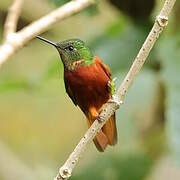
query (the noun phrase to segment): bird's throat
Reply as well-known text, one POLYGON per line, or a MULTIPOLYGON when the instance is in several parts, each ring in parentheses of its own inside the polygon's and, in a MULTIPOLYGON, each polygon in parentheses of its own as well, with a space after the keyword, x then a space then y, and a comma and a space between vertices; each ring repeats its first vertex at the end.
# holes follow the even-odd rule
POLYGON ((67 70, 73 71, 80 67, 86 67, 92 65, 90 64, 94 64, 94 59, 89 61, 82 59, 71 61, 67 61, 63 55, 62 53, 61 57, 62 63, 63 61, 64 69, 67 70))

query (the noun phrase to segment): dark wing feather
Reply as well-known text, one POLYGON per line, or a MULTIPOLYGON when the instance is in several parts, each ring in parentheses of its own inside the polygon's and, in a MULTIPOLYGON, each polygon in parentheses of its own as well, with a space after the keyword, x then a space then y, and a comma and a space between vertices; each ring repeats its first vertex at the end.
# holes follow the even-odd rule
POLYGON ((106 74, 109 78, 111 81, 112 79, 112 77, 109 67, 100 60, 98 61, 101 63, 99 63, 102 68, 106 74))
POLYGON ((64 79, 65 87, 66 91, 68 95, 76 106, 77 106, 77 102, 75 97, 74 97, 71 89, 70 86, 69 87, 67 83, 64 79))
MULTIPOLYGON (((108 77, 110 82, 112 81, 112 74, 111 76, 110 68, 105 64, 96 56, 96 61, 100 66, 104 72, 108 77)), ((111 90, 111 86, 108 82, 107 84, 107 88, 110 94, 111 90)))
POLYGON ((96 56, 96 63, 98 63, 103 70, 110 80, 112 80, 112 77, 109 67, 101 61, 101 59, 96 56))

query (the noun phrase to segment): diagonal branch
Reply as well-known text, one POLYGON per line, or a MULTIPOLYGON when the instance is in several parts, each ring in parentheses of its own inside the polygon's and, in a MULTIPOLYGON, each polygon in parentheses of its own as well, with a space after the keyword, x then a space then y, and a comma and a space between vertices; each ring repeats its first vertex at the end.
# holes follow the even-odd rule
POLYGON ((16 31, 18 19, 20 15, 22 6, 24 1, 25 0, 14 0, 13 4, 12 5, 9 9, 7 17, 5 22, 4 29, 4 40, 8 38, 8 35, 15 32, 16 31))
POLYGON ((166 0, 162 9, 160 13, 157 17, 151 31, 150 32, 138 54, 133 63, 128 73, 123 81, 114 97, 109 102, 105 104, 102 111, 100 115, 100 120, 95 120, 91 127, 88 129, 84 136, 80 141, 65 163, 59 170, 58 174, 55 178, 54 180, 64 180, 68 179, 71 175, 73 170, 77 163, 80 157, 87 146, 90 143, 97 133, 111 116, 120 106, 121 105, 126 94, 129 88, 133 82, 136 76, 142 67, 154 44, 158 38, 160 34, 168 23, 168 17, 174 5, 176 0, 166 0))
MULTIPOLYGON (((43 17, 24 28, 20 31, 15 33, 11 33, 11 35, 9 39, 8 37, 0 47, 0 66, 18 50, 26 44, 32 39, 41 33, 44 32, 52 27, 52 25, 56 24, 57 22, 69 17, 75 14, 92 5, 95 3, 94 0, 73 0, 60 7, 43 17)), ((15 0, 18 1, 23 1, 21 0, 15 0)))

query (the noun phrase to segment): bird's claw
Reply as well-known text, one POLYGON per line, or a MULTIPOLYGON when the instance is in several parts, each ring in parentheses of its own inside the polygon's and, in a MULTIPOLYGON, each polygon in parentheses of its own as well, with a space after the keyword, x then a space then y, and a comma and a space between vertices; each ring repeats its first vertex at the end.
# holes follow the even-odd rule
POLYGON ((123 105, 123 101, 119 101, 118 97, 116 95, 112 95, 112 98, 107 102, 110 103, 115 103, 117 107, 117 110, 119 108, 122 103, 123 105))
POLYGON ((102 116, 99 115, 95 118, 99 121, 97 122, 101 122, 100 123, 104 121, 102 116))

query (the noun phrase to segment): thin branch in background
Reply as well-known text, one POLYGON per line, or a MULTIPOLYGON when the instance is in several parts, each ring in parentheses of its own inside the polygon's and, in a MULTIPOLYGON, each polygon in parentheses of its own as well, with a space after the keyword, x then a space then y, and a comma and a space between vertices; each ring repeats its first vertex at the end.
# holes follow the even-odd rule
POLYGON ((15 30, 15 28, 20 12, 20 7, 16 15, 13 13, 16 8, 17 11, 18 7, 22 6, 23 5, 19 3, 23 0, 15 0, 13 5, 12 6, 12 10, 10 10, 6 20, 5 37, 9 37, 9 33, 11 35, 10 38, 5 38, 5 39, 4 43, 0 46, 0 67, 6 61, 18 50, 26 44, 32 39, 34 38, 41 33, 42 33, 49 29, 55 24, 60 21, 77 13, 90 6, 94 4, 94 0, 73 0, 60 7, 43 17, 24 28, 18 32, 11 33, 15 30), (14 24, 12 25, 9 21, 13 19, 14 19, 14 24), (7 28, 9 26, 12 28, 7 28))
POLYGON ((88 129, 84 136, 80 141, 65 163, 59 170, 58 174, 55 178, 54 180, 65 180, 69 178, 72 174, 72 172, 78 161, 83 152, 87 146, 93 139, 106 122, 112 115, 118 109, 122 103, 127 92, 132 83, 133 83, 136 76, 142 67, 154 44, 158 38, 160 34, 168 23, 168 17, 174 5, 176 0, 166 0, 162 9, 160 13, 157 17, 153 26, 152 29, 149 34, 136 57, 130 69, 122 83, 119 88, 117 92, 114 96, 109 102, 105 104, 102 111, 100 115, 100 120, 95 120, 91 127, 88 129))
POLYGON ((10 7, 8 11, 8 15, 7 16, 4 27, 4 42, 7 39, 10 34, 15 32, 17 27, 18 19, 20 15, 24 0, 14 0, 13 4, 10 7))

